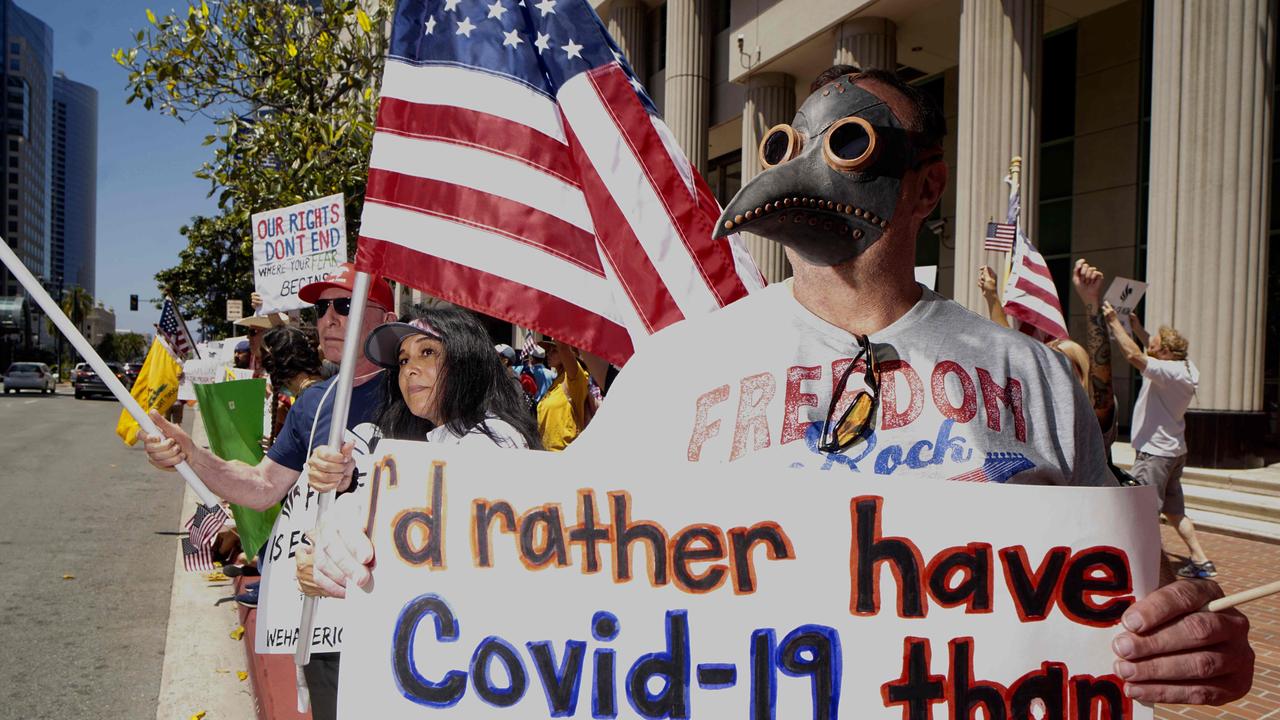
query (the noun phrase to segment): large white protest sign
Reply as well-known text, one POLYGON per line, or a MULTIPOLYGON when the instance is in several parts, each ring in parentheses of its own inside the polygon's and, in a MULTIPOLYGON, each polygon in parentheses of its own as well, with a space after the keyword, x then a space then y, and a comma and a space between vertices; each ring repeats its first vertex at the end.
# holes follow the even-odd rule
POLYGON ((383 441, 375 451, 361 520, 375 543, 376 561, 368 590, 349 589, 339 696, 340 718, 502 717, 841 718, 969 718, 982 706, 984 717, 1151 718, 1151 710, 1125 699, 1110 646, 1124 609, 1155 587, 1159 544, 1152 488, 1073 488, 858 478, 745 466, 649 466, 642 457, 606 458, 383 441))
POLYGON ((344 197, 341 193, 286 207, 254 214, 251 219, 252 226, 255 288, 263 300, 262 312, 286 311, 308 307, 297 295, 303 285, 333 277, 337 266, 347 260, 347 248, 344 197))
POLYGON ((1133 332, 1130 320, 1132 313, 1142 298, 1148 286, 1145 282, 1116 276, 1113 280, 1104 297, 1104 301, 1110 303, 1127 331, 1133 332))
MULTIPOLYGON (((296 583, 296 555, 300 546, 311 544, 305 536, 316 526, 319 495, 308 486, 304 471, 285 497, 260 560, 262 572, 254 647, 256 652, 264 654, 292 654, 295 649, 304 597, 296 583)), ((333 652, 342 650, 344 605, 332 599, 321 599, 317 602, 311 649, 316 652, 333 652)), ((346 440, 356 440, 354 452, 357 462, 363 464, 371 443, 376 447, 376 428, 371 424, 364 424, 345 433, 346 440)), ((355 499, 354 495, 341 495, 333 507, 337 508, 355 499)), ((364 481, 362 472, 357 478, 357 487, 363 487, 364 481)))

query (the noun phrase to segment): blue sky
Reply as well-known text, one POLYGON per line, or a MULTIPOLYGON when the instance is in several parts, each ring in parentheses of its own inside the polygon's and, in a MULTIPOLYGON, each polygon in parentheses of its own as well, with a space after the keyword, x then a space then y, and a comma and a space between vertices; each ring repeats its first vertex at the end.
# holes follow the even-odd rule
POLYGON ((132 33, 146 24, 145 10, 150 6, 158 15, 174 6, 187 7, 171 0, 150 3, 132 0, 17 0, 17 4, 52 27, 54 35, 54 69, 64 71, 68 78, 95 87, 99 92, 96 296, 116 312, 118 329, 152 332, 159 313, 145 300, 159 296, 153 274, 177 263, 178 252, 186 245, 177 229, 195 215, 216 212, 216 201, 207 197, 208 183, 194 178, 192 173, 212 154, 212 147, 201 147, 201 140, 214 129, 210 121, 200 117, 186 123, 124 102, 127 73, 109 57, 115 48, 132 46, 132 33), (129 310, 129 294, 138 294, 143 300, 137 313, 129 310))

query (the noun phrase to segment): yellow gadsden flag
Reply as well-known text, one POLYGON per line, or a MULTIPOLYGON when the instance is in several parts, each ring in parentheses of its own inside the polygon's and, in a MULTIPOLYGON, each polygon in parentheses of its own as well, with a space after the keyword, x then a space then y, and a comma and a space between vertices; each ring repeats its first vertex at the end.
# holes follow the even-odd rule
MULTIPOLYGON (((163 415, 172 406, 177 396, 181 366, 157 337, 153 342, 130 394, 142 407, 145 411, 155 410, 163 415)), ((128 446, 136 442, 140 426, 129 414, 126 410, 122 410, 117 425, 116 432, 128 446)))

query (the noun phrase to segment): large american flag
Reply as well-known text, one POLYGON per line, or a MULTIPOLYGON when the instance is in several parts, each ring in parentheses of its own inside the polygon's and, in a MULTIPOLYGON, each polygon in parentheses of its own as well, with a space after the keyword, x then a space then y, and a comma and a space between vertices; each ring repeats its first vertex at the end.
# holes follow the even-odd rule
POLYGON ((186 359, 194 350, 194 345, 185 323, 179 313, 177 306, 170 297, 165 296, 161 314, 156 328, 176 355, 179 360, 186 359))
POLYGON ((401 0, 397 7, 383 80, 356 265, 362 270, 396 279, 442 298, 562 339, 620 364, 632 353, 632 340, 684 318, 718 309, 764 283, 742 245, 710 238, 720 210, 707 185, 691 167, 618 48, 586 0, 401 0))
POLYGON ((1007 223, 1015 225, 1017 230, 1003 296, 1003 307, 1007 316, 1015 320, 1019 330, 1040 340, 1065 339, 1069 337, 1054 281, 1045 260, 1023 231, 1018 220, 1020 205, 1020 191, 1015 187, 1010 197, 1007 223))

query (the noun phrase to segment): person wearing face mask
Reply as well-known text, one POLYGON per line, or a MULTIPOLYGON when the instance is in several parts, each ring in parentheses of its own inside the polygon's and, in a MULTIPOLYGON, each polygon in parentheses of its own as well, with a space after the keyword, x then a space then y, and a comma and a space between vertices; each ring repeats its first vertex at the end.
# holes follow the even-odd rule
MULTIPOLYGON (((511 381, 483 326, 471 311, 445 306, 420 310, 374 329, 365 344, 365 355, 370 362, 388 369, 384 383, 388 401, 377 421, 382 437, 461 445, 515 449, 542 449, 541 441, 520 388, 511 381)), ((373 560, 373 548, 357 518, 349 514, 326 519, 316 533, 315 582, 325 594, 343 598, 349 578, 363 585, 369 578, 367 567, 373 560)), ((345 490, 349 486, 354 468, 352 443, 339 450, 323 445, 314 450, 308 464, 307 480, 315 491, 345 490)))
MULTIPOLYGON (((943 159, 945 120, 933 100, 892 73, 837 66, 818 77, 792 123, 767 131, 758 150, 764 170, 740 189, 717 222, 715 236, 747 231, 783 245, 795 275, 703 317, 688 318, 653 335, 628 362, 594 420, 570 450, 722 463, 753 457, 760 463, 866 476, 1027 484, 1116 485, 1105 461, 1098 421, 1080 383, 1055 351, 1018 332, 997 326, 914 281, 916 235, 947 189, 948 169, 943 159)), ((1221 704, 1243 696, 1251 685, 1253 669, 1247 619, 1237 612, 1209 613, 1201 609, 1223 591, 1209 581, 1179 581, 1138 600, 1124 615, 1125 630, 1115 640, 1116 670, 1129 697, 1142 701, 1221 704)))

